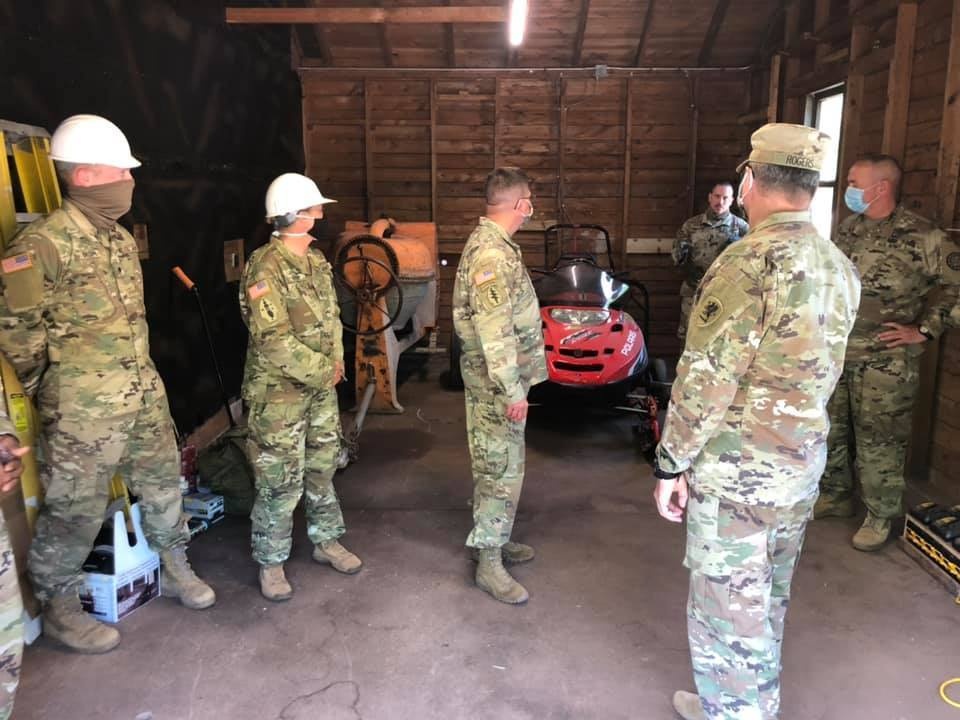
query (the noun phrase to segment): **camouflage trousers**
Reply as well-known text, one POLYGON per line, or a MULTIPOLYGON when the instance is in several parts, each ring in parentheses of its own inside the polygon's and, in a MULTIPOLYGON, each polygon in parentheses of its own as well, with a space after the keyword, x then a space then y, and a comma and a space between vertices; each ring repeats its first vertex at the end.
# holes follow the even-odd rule
POLYGON ((905 486, 904 469, 912 422, 912 410, 919 377, 919 360, 904 354, 883 356, 876 360, 851 362, 846 365, 828 406, 831 425, 828 440, 828 456, 825 471, 820 484, 822 494, 843 500, 852 496, 854 487, 852 468, 855 464, 864 503, 873 515, 883 518, 891 518, 900 515, 902 497, 905 486))
POLYGON ((467 386, 465 390, 466 422, 474 485, 473 502, 474 527, 466 541, 467 547, 490 548, 500 547, 510 540, 524 477, 525 449, 524 439, 525 423, 509 420, 505 414, 506 406, 502 396, 467 386))
POLYGON ((18 575, 8 534, 2 516, 0 516, 0 720, 8 720, 12 713, 15 694, 19 680, 23 642, 22 613, 23 609, 18 580, 18 575))
POLYGON ((680 340, 685 341, 687 328, 689 323, 689 319, 694 305, 694 297, 696 289, 696 285, 691 285, 689 281, 685 281, 681 288, 680 301, 680 318, 677 331, 677 336, 680 340))
POLYGON ((786 508, 768 508, 740 504, 699 493, 692 487, 687 509, 687 544, 684 564, 689 568, 688 635, 695 681, 706 717, 712 720, 773 720, 778 717, 780 698, 781 647, 792 578, 802 546, 806 524, 811 515, 815 498, 786 508))
POLYGON ((332 390, 305 394, 294 400, 253 402, 249 415, 248 455, 255 471, 257 493, 251 515, 252 554, 255 561, 263 565, 280 564, 288 559, 292 545, 293 512, 304 494, 308 537, 313 544, 321 544, 338 538, 345 533, 344 521, 333 483, 340 443, 340 422, 336 391, 332 390))
POLYGON ((143 529, 150 546, 159 551, 186 544, 189 534, 181 511, 182 501, 179 486, 179 458, 176 440, 166 398, 153 396, 146 399, 146 404, 139 412, 109 418, 49 417, 44 419, 40 439, 43 456, 40 475, 46 491, 28 560, 29 574, 38 600, 45 603, 54 595, 78 591, 82 585, 81 568, 102 525, 109 500, 109 482, 118 472, 132 493, 139 497, 143 520, 143 529))

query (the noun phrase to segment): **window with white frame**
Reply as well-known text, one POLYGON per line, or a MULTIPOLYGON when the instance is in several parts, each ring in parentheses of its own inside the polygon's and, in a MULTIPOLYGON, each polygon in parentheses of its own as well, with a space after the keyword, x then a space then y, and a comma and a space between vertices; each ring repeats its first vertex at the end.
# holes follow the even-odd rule
MULTIPOLYGON (((810 99, 811 120, 813 125, 831 137, 830 150, 826 156, 820 174, 820 183, 811 205, 813 223, 823 237, 830 238, 833 219, 833 210, 838 189, 839 149, 844 98, 843 85, 812 95, 810 99)), ((840 189, 843 190, 845 183, 840 183, 840 189)))

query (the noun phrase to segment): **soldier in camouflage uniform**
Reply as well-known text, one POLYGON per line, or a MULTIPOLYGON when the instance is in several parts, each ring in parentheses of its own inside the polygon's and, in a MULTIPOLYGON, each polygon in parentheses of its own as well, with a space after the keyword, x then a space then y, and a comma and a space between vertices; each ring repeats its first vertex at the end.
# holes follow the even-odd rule
POLYGON ((477 560, 476 585, 504 603, 519 604, 528 600, 528 592, 503 568, 503 559, 515 563, 533 559, 533 548, 510 540, 524 475, 524 434, 527 412, 527 394, 531 386, 547 379, 539 306, 519 248, 511 237, 533 213, 529 178, 516 168, 499 168, 488 176, 485 187, 486 213, 466 242, 456 274, 452 305, 455 330, 462 344, 461 368, 465 388, 466 420, 474 483, 473 513, 475 525, 466 542, 477 560))
POLYGON ((308 232, 316 220, 323 217, 323 205, 334 201, 323 196, 312 179, 291 172, 275 179, 268 190, 266 200, 267 217, 276 227, 270 242, 253 253, 245 267, 240 287, 241 312, 250 332, 242 393, 250 408, 248 452, 255 471, 257 495, 251 516, 253 559, 260 564, 261 593, 274 602, 290 599, 293 592, 283 568, 292 548, 293 511, 304 493, 308 535, 314 546, 313 559, 348 574, 359 572, 362 562, 337 541, 346 529, 333 483, 340 446, 340 420, 335 385, 344 377, 342 331, 330 265, 320 252, 309 247, 312 239, 308 232))
POLYGON ((733 198, 733 188, 730 183, 720 182, 715 185, 708 196, 709 207, 707 211, 686 221, 679 230, 673 246, 672 255, 674 263, 684 269, 686 277, 681 287, 681 316, 677 334, 681 340, 685 340, 693 300, 698 284, 710 266, 728 245, 744 236, 749 228, 744 220, 729 211, 733 198))
POLYGON ((655 476, 660 479, 654 496, 661 516, 678 523, 687 515, 686 565, 689 569, 688 636, 698 694, 676 692, 673 706, 684 719, 771 720, 778 716, 782 638, 791 582, 825 462, 828 425, 826 405, 841 372, 848 334, 853 326, 860 290, 854 266, 831 242, 819 236, 811 222, 809 208, 829 138, 815 129, 797 125, 769 124, 754 132, 738 199, 750 219, 751 232, 724 252, 701 281, 662 436, 656 452, 655 476))
POLYGON ((857 266, 863 281, 863 299, 847 350, 845 369, 829 407, 831 422, 827 467, 821 483, 821 495, 815 510, 816 518, 853 515, 853 465, 858 476, 868 516, 851 541, 854 547, 865 552, 880 549, 890 534, 891 519, 901 514, 905 458, 911 427, 912 408, 919 377, 919 359, 925 344, 941 334, 960 293, 960 247, 931 222, 905 209, 897 200, 902 170, 892 157, 880 155, 861 159, 850 168, 845 201, 854 214, 840 223, 835 243, 857 266))
MULTIPOLYGON (((0 514, 0 720, 9 720, 13 709, 14 699, 20 675, 23 640, 22 615, 23 609, 17 569, 9 537, 2 514, 0 514)), ((20 447, 13 425, 0 403, 0 494, 5 494, 16 486, 23 469, 20 458, 30 449, 20 447)), ((0 398, 3 394, 3 386, 0 382, 0 398)))
POLYGON ((182 517, 177 444, 163 383, 150 357, 141 272, 135 239, 116 221, 130 209, 134 183, 129 170, 138 165, 121 130, 107 120, 90 114, 65 119, 52 136, 51 152, 66 189, 64 206, 25 228, 6 249, 2 267, 4 302, 0 304, 0 347, 17 371, 27 393, 36 401, 41 421, 42 474, 46 492, 28 562, 34 592, 44 606, 44 633, 79 652, 107 652, 120 641, 119 633, 81 610, 78 592, 83 583, 81 569, 102 524, 109 497, 109 482, 117 471, 140 500, 145 534, 151 546, 159 551, 163 565, 162 593, 179 598, 184 605, 199 610, 215 603, 214 591, 196 576, 186 558, 187 529, 182 517))

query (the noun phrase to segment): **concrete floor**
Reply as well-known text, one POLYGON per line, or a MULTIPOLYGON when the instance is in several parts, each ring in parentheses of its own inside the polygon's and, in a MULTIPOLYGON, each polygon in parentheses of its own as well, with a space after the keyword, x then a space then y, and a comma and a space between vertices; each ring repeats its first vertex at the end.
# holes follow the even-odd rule
MULTIPOLYGON (((92 657, 67 653, 42 638, 27 650, 14 718, 142 720, 229 719, 236 720, 543 720, 669 720, 671 692, 692 687, 685 633, 686 573, 681 566, 683 530, 657 518, 652 504, 650 472, 632 448, 629 419, 594 416, 570 423, 543 409, 534 409, 528 429, 528 471, 515 538, 535 544, 539 558, 515 571, 532 595, 526 607, 506 607, 475 589, 463 542, 471 522, 466 500, 471 491, 461 395, 441 389, 438 366, 424 379, 411 378, 401 389, 406 415, 371 417, 362 438, 361 461, 337 477, 349 531, 343 541, 366 561, 364 572, 349 578, 312 563, 301 520, 288 572, 297 594, 288 604, 267 604, 256 589, 256 568, 248 556, 248 523, 231 520, 196 540, 191 553, 195 566, 216 588, 220 601, 211 611, 191 612, 166 599, 158 599, 122 622, 123 644, 109 655, 92 657)), ((940 681, 960 674, 960 610, 947 593, 892 544, 875 556, 856 552, 847 544, 856 522, 828 521, 811 525, 786 629, 783 720, 946 720, 960 716, 937 697, 940 681)))

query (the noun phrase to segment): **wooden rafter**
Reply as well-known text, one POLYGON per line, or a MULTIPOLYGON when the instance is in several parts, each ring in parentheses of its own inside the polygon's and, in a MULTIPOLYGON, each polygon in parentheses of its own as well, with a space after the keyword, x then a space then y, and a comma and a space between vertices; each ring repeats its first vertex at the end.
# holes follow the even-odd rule
POLYGON ((655 0, 649 0, 644 17, 641 31, 634 56, 633 62, 633 66, 638 67, 642 58, 643 51, 645 43, 651 24, 655 4, 655 0))
POLYGON ((327 30, 325 26, 318 24, 313 26, 313 32, 319 51, 321 60, 327 65, 333 66, 334 64, 332 52, 327 35, 327 30))
POLYGON ((943 122, 938 156, 937 183, 937 219, 945 226, 953 226, 957 211, 957 196, 960 183, 960 2, 954 0, 953 6, 951 39, 949 47, 943 108, 943 122))
POLYGON ((904 3, 899 6, 893 57, 888 75, 887 102, 885 111, 881 151, 894 157, 902 163, 904 159, 908 119, 918 8, 916 3, 904 3))
POLYGON ((698 66, 707 66, 710 60, 716 40, 730 4, 730 0, 717 0, 708 30, 705 35, 703 44, 699 55, 698 62, 698 66))
MULTIPOLYGON (((389 36, 387 23, 378 23, 378 32, 381 49, 383 63, 385 67, 392 67, 394 63, 393 58, 392 44, 389 36)), ((382 0, 381 1, 381 8, 385 9, 382 0)))
POLYGON ((768 99, 768 106, 765 120, 769 123, 774 123, 778 121, 779 115, 782 75, 782 62, 783 58, 781 54, 777 53, 771 60, 768 99))
MULTIPOLYGON (((334 64, 330 44, 327 37, 326 27, 321 24, 313 24, 311 28, 319 51, 319 55, 324 64, 332 66, 334 64)), ((320 0, 312 0, 313 4, 317 5, 320 0)), ((294 29, 297 29, 295 25, 294 29)))
POLYGON ((771 54, 770 50, 774 40, 774 34, 786 10, 789 0, 780 0, 771 11, 763 35, 763 39, 758 48, 757 54, 754 59, 754 64, 760 64, 771 54))
POLYGON ((833 0, 815 0, 813 23, 814 32, 811 39, 816 41, 814 52, 814 62, 815 66, 821 65, 824 61, 824 57, 828 52, 830 47, 828 42, 823 41, 820 37, 828 27, 830 23, 831 12, 833 0))
POLYGON ((581 64, 583 45, 590 8, 591 0, 581 0, 577 30, 574 43, 574 48, 571 65, 575 67, 581 64))
POLYGON ((272 7, 226 7, 225 16, 227 24, 309 24, 318 23, 341 24, 384 24, 503 23, 508 19, 506 6, 424 6, 418 7, 407 6, 403 7, 272 7))
MULTIPOLYGON (((445 44, 446 62, 448 67, 456 67, 456 51, 454 27, 452 23, 447 23, 444 27, 445 44)), ((451 0, 445 0, 445 5, 450 6, 451 0)))

